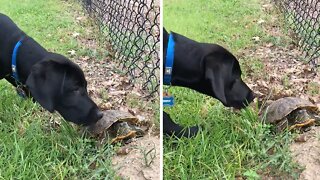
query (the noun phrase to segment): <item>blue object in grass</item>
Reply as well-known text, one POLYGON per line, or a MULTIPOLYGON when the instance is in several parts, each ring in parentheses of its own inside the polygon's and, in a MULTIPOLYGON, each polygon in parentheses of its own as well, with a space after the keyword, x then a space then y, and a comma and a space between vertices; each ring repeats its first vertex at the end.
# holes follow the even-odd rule
POLYGON ((172 107, 174 104, 174 97, 172 96, 164 96, 163 99, 163 106, 166 107, 167 106, 172 107))

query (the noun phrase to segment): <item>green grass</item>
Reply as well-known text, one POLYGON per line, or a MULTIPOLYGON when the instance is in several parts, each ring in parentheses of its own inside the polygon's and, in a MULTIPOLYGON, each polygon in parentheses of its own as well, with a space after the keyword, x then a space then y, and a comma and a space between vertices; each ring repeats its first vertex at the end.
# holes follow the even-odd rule
MULTIPOLYGON (((0 145, 0 179, 114 179, 114 172, 111 167, 111 157, 113 154, 113 147, 106 145, 101 147, 97 145, 95 140, 86 137, 79 132, 77 128, 64 121, 57 113, 51 114, 41 108, 38 104, 34 103, 30 100, 25 100, 18 97, 13 87, 5 81, 1 79, 0 84, 0 95, 1 99, 0 104, 0 134, 1 138, 0 145)), ((56 0, 40 0, 36 1, 30 0, 0 0, 0 12, 8 15, 17 23, 19 27, 45 47, 52 51, 66 55, 68 55, 68 51, 73 50, 84 51, 84 47, 80 47, 76 39, 72 37, 72 33, 77 32, 85 32, 86 28, 81 26, 75 22, 75 16, 81 9, 79 5, 73 2, 56 0)))
POLYGON ((258 0, 251 0, 248 2, 240 0, 212 0, 208 1, 200 0, 190 2, 182 0, 168 0, 164 2, 164 26, 169 30, 171 30, 187 36, 198 41, 212 43, 218 43, 234 51, 242 48, 252 43, 251 37, 262 35, 260 29, 256 22, 259 18, 260 8, 257 4, 258 0))
MULTIPOLYGON (((289 152, 288 146, 292 139, 290 134, 286 132, 280 135, 273 135, 270 131, 270 127, 262 123, 258 115, 258 107, 252 107, 237 113, 233 112, 214 99, 185 88, 171 87, 168 91, 175 96, 176 103, 174 108, 164 108, 176 122, 188 126, 199 124, 203 125, 203 131, 193 138, 189 139, 182 138, 177 140, 173 138, 164 138, 164 179, 231 179, 240 178, 256 179, 272 177, 297 177, 296 166, 292 161, 289 152)), ((258 0, 212 0, 208 1, 200 0, 193 1, 181 0, 165 0, 164 5, 164 25, 167 29, 181 34, 198 41, 221 44, 236 55, 244 48, 254 48, 252 37, 259 36, 263 40, 269 41, 270 39, 262 27, 257 23, 259 19, 268 20, 268 15, 263 14, 258 0)), ((241 58, 242 63, 253 66, 257 74, 263 65, 259 60, 254 58, 247 61, 241 58)))

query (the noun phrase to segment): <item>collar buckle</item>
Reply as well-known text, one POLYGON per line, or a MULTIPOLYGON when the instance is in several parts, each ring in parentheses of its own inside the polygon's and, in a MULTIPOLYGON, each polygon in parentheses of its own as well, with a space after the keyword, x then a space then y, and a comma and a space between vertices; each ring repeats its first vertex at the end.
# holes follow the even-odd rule
POLYGON ((165 70, 165 75, 172 75, 172 67, 166 67, 165 70))

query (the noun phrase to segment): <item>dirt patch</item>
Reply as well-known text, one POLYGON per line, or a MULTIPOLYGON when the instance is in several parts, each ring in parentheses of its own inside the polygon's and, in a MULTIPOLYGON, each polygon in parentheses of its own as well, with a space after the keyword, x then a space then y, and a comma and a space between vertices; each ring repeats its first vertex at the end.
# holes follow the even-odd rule
POLYGON ((138 139, 137 140, 125 146, 120 148, 117 153, 118 155, 113 158, 112 163, 117 171, 117 175, 126 179, 139 180, 155 180, 160 178, 160 171, 161 173, 160 164, 160 138, 157 136, 150 136, 148 135, 138 139))
POLYGON ((304 169, 300 175, 299 179, 302 180, 313 180, 320 179, 320 131, 320 127, 314 127, 309 131, 303 134, 304 138, 306 138, 306 142, 296 142, 291 145, 290 149, 292 153, 294 160, 295 161, 304 168, 304 169))
MULTIPOLYGON (((283 47, 279 46, 275 46, 272 44, 263 44, 262 46, 258 47, 254 50, 249 50, 244 54, 247 54, 246 58, 253 59, 253 61, 258 59, 263 64, 258 67, 247 66, 247 73, 250 77, 249 81, 249 85, 254 91, 259 99, 264 100, 275 100, 283 97, 292 96, 304 98, 316 103, 320 102, 320 97, 318 96, 320 85, 320 78, 313 66, 307 63, 303 62, 303 58, 302 53, 293 46, 283 47)), ((255 62, 249 62, 250 65, 255 62)))
POLYGON ((292 40, 287 34, 282 31, 284 25, 280 23, 282 15, 276 13, 272 4, 269 3, 262 5, 264 11, 271 16, 266 20, 261 19, 257 22, 265 31, 268 37, 253 37, 253 40, 257 45, 244 50, 240 53, 242 66, 244 66, 248 77, 249 85, 255 92, 259 100, 274 100, 288 96, 295 96, 310 100, 314 103, 320 103, 320 79, 319 70, 313 65, 307 63, 307 58, 305 58, 302 51, 297 47, 296 40, 292 40))

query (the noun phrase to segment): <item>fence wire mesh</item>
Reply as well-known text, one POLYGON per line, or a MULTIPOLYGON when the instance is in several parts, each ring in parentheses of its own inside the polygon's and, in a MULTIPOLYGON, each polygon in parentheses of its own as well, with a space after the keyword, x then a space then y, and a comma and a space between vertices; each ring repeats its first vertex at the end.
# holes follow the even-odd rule
POLYGON ((160 71, 160 9, 160 1, 154 0, 81 0, 85 9, 98 25, 102 34, 106 36, 115 54, 115 60, 119 62, 122 69, 126 74, 130 76, 131 83, 139 84, 141 89, 145 93, 147 97, 155 97, 155 95, 159 95, 159 87, 160 81, 159 77, 160 71))
POLYGON ((319 62, 320 54, 320 0, 274 0, 277 6, 283 13, 284 11, 285 18, 289 24, 289 26, 293 31, 296 38, 297 38, 299 47, 303 50, 308 61, 315 65, 315 66, 319 66, 320 60, 319 62))

